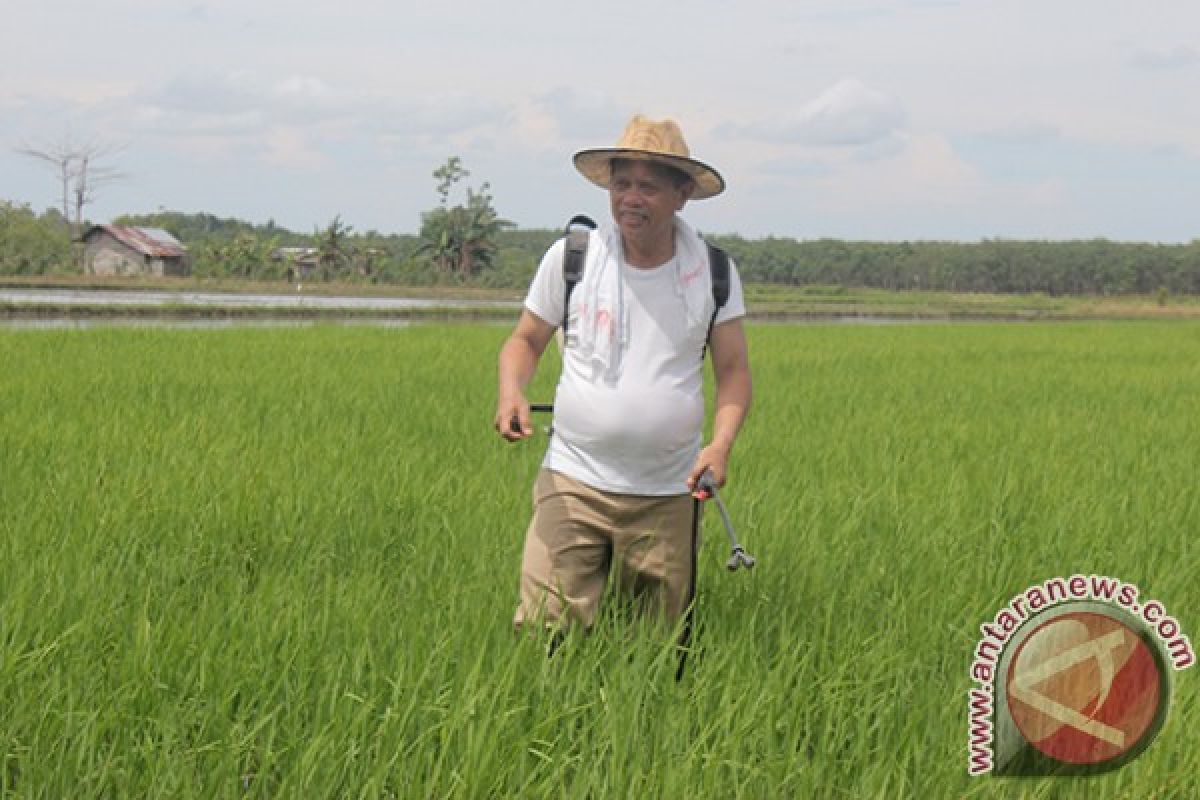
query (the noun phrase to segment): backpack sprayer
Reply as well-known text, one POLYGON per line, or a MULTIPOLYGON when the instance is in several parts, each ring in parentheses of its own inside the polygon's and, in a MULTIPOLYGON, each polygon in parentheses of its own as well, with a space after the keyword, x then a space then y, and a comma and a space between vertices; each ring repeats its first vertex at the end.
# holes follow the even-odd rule
MULTIPOLYGON (((752 570, 757 560, 743 548, 738 541, 728 510, 719 495, 715 481, 710 470, 706 469, 698 481, 695 489, 692 493, 693 498, 700 501, 715 500, 731 545, 731 554, 725 566, 731 573, 743 566, 752 570)), ((531 404, 530 411, 536 413, 553 413, 553 404, 531 404)), ((519 426, 514 416, 512 424, 513 429, 517 430, 519 426)))

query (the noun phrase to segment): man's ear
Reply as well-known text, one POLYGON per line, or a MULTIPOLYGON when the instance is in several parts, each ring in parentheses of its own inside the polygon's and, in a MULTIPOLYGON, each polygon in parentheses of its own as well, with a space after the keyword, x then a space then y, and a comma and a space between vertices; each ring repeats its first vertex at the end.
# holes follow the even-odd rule
POLYGON ((680 212, 694 194, 696 187, 694 179, 681 186, 679 190, 681 195, 680 200, 675 210, 680 212))

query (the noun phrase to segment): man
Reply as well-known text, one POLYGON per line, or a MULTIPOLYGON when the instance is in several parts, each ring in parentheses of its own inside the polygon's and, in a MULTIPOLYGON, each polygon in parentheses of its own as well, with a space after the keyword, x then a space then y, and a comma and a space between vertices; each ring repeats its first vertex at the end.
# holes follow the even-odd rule
POLYGON ((745 311, 740 281, 731 263, 729 299, 716 315, 707 249, 702 239, 677 215, 689 200, 718 195, 726 185, 715 169, 691 157, 679 127, 671 120, 655 122, 636 115, 615 147, 577 152, 573 164, 586 178, 609 191, 613 223, 590 233, 582 278, 572 291, 565 317, 564 240, 548 250, 532 283, 520 319, 499 355, 499 394, 494 426, 503 439, 515 442, 533 435, 525 389, 555 329, 566 320, 562 372, 556 393, 553 434, 534 488, 534 514, 526 536, 516 628, 535 620, 547 626, 576 623, 591 627, 611 569, 619 585, 629 589, 670 624, 682 617, 691 602, 694 589, 698 505, 689 494, 707 469, 719 487, 725 483, 730 452, 751 402, 751 379, 742 321, 745 311), (716 408, 711 442, 701 448, 704 417, 703 352, 711 324, 707 347, 712 356, 716 386, 716 408))

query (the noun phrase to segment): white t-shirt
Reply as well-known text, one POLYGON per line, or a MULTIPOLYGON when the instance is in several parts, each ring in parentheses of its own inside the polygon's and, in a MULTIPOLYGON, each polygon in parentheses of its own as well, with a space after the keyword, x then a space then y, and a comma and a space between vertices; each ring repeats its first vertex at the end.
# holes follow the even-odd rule
MULTIPOLYGON (((554 431, 542 466, 567 475, 597 489, 621 494, 670 495, 687 493, 686 479, 700 448, 704 420, 703 367, 701 356, 714 303, 710 293, 702 322, 689 330, 683 300, 676 290, 673 261, 651 269, 630 268, 622 259, 621 266, 629 335, 620 376, 614 385, 593 377, 593 366, 579 355, 573 343, 581 285, 575 287, 561 374, 555 397, 554 431)), ((565 284, 562 272, 563 239, 558 241, 544 256, 524 302, 527 309, 556 328, 562 324, 565 284)), ((746 314, 738 270, 730 263, 730 296, 717 316, 716 325, 746 314)))

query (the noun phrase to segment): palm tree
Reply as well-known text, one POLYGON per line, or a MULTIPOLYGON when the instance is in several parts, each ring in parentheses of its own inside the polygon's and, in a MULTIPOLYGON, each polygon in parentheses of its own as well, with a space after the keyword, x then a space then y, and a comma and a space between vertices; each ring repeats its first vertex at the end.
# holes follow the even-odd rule
POLYGON ((496 248, 495 239, 500 231, 514 226, 512 222, 499 217, 492 204, 492 198, 489 192, 490 185, 485 182, 477 193, 469 189, 467 206, 461 210, 457 241, 458 246, 457 271, 461 278, 468 278, 485 268, 491 266, 496 248))
POLYGON ((318 263, 322 276, 327 279, 337 277, 342 271, 343 266, 350 260, 351 250, 345 241, 352 231, 352 227, 343 223, 338 213, 333 219, 325 230, 314 234, 317 239, 318 263))
POLYGON ((447 207, 449 192, 453 184, 469 175, 457 157, 451 157, 444 166, 432 173, 438 181, 439 206, 423 214, 418 253, 428 254, 440 272, 451 274, 465 280, 490 265, 496 248, 494 239, 501 230, 514 226, 511 222, 500 218, 493 207, 489 184, 485 182, 478 192, 468 188, 466 206, 447 207))

